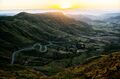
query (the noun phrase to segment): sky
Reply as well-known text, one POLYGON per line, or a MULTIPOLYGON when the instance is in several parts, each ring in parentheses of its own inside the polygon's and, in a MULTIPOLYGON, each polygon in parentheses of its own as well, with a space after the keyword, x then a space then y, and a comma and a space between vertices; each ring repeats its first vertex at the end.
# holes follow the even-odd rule
POLYGON ((0 0, 0 10, 6 10, 21 9, 62 9, 60 10, 65 9, 96 9, 100 10, 103 9, 101 10, 107 9, 120 10, 120 0, 0 0))

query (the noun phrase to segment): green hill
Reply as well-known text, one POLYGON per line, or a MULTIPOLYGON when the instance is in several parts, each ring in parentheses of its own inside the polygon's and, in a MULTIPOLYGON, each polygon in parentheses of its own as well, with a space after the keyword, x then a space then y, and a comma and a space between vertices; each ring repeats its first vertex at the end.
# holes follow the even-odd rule
POLYGON ((80 33, 84 33, 88 31, 91 31, 92 33, 92 28, 88 25, 85 23, 80 22, 76 21, 73 19, 66 17, 64 14, 60 13, 51 13, 35 14, 31 14, 23 12, 20 13, 14 16, 1 16, 0 19, 0 50, 1 48, 0 54, 2 55, 6 55, 3 53, 7 53, 5 54, 10 57, 12 51, 17 50, 20 48, 32 45, 33 44, 38 42, 43 43, 48 43, 48 41, 55 41, 59 42, 60 41, 64 42, 69 40, 72 39, 74 40, 76 38, 77 40, 77 37, 75 37, 80 35, 80 33))

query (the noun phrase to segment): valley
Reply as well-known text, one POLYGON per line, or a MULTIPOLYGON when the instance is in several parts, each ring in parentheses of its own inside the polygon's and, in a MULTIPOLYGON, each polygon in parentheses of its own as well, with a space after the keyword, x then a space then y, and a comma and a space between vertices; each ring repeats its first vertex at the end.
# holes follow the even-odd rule
MULTIPOLYGON (((105 66, 102 62, 110 62, 109 64, 113 62, 115 56, 119 58, 116 58, 117 62, 110 68, 114 68, 116 69, 115 70, 119 70, 120 64, 119 66, 120 37, 120 21, 119 23, 120 17, 119 19, 120 14, 108 14, 111 16, 106 16, 105 18, 99 19, 91 19, 94 17, 90 17, 86 16, 85 19, 83 15, 82 16, 81 14, 82 18, 78 19, 78 16, 76 20, 74 15, 70 16, 68 16, 60 12, 50 12, 33 14, 31 13, 22 12, 13 16, 0 16, 0 67, 0 78, 3 79, 8 79, 6 78, 10 76, 5 75, 13 72, 12 76, 10 79, 14 79, 13 77, 15 77, 15 79, 79 79, 79 78, 84 79, 109 79, 107 76, 112 73, 108 73, 110 69, 107 67, 104 68, 108 68, 108 72, 106 71, 107 75, 104 77, 97 77, 101 72, 103 69, 99 71, 99 69, 95 71, 96 73, 97 74, 93 73, 95 69, 90 69, 91 67, 96 68, 100 66, 98 65, 105 66), (27 76, 21 76, 22 72, 28 74, 32 77, 25 78, 23 78, 27 76), (10 70, 2 69, 6 65, 5 69, 6 68, 10 66, 10 70), (14 69, 18 68, 18 70, 13 71, 15 70, 9 71, 12 69, 14 69), (91 71, 87 73, 87 69, 91 71), (3 73, 4 71, 4 76, 2 77, 3 73), (112 55, 113 58, 109 57, 112 55), (114 54, 113 52, 118 52, 114 54), (17 73, 19 75, 14 75, 17 73), (68 74, 72 74, 73 75, 68 75, 68 74), (115 68, 117 67, 119 68, 117 69, 115 68)), ((113 78, 118 79, 119 72, 116 71, 114 74, 115 74, 113 78)))

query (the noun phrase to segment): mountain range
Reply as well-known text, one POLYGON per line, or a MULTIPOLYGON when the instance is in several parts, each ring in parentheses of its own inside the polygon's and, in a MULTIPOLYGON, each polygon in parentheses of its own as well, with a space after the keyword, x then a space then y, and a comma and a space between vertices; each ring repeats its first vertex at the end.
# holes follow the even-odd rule
POLYGON ((0 78, 5 79, 9 77, 17 79, 51 79, 80 79, 78 78, 85 79, 114 79, 119 78, 119 71, 118 73, 119 67, 119 52, 117 53, 113 53, 113 52, 120 51, 120 29, 118 12, 116 16, 112 16, 112 13, 108 18, 101 20, 102 19, 92 20, 90 16, 78 15, 74 17, 76 15, 67 15, 63 13, 59 12, 50 12, 33 14, 24 12, 19 13, 13 16, 0 16, 0 67, 0 78), (104 66, 106 71, 104 71, 106 75, 102 74, 101 74, 104 69, 100 68, 104 66), (110 64, 110 68, 106 64, 110 64), (108 76, 113 73, 115 73, 109 77, 108 76), (26 74, 30 74, 27 78, 26 74), (114 62, 113 60, 118 61, 118 62, 114 62), (13 71, 13 74, 9 74, 7 73, 12 73, 13 71), (112 66, 111 63, 112 63, 114 64, 112 66), (6 65, 5 67, 3 66, 6 65), (23 74, 25 75, 20 75, 23 74))

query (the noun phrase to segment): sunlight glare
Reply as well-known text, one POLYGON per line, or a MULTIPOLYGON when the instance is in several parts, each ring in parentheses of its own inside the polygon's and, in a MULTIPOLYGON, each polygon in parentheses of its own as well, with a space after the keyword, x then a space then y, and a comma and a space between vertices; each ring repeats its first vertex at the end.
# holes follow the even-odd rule
POLYGON ((72 8, 72 4, 67 2, 60 4, 60 8, 63 9, 67 9, 72 8))

